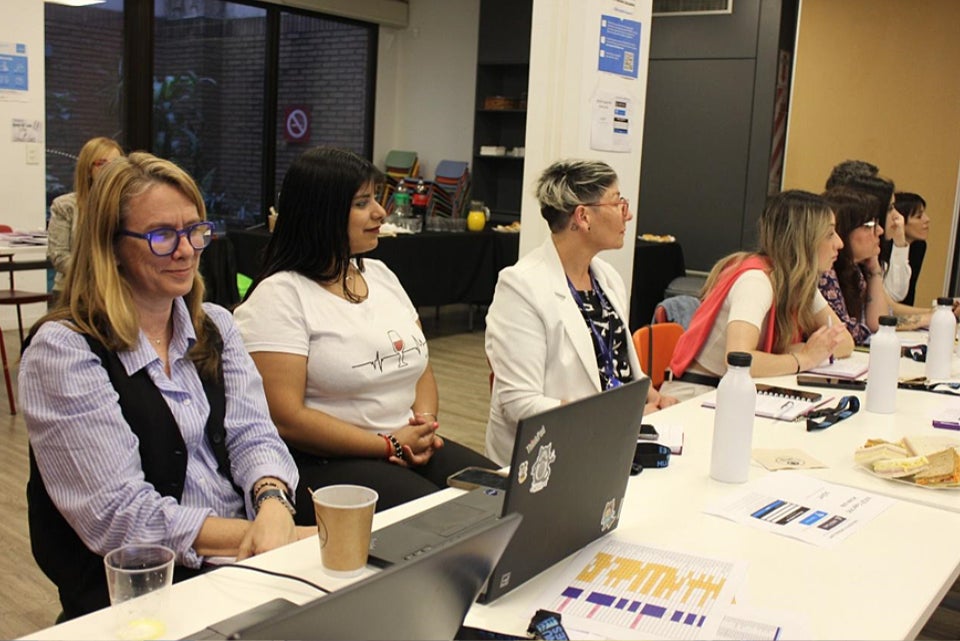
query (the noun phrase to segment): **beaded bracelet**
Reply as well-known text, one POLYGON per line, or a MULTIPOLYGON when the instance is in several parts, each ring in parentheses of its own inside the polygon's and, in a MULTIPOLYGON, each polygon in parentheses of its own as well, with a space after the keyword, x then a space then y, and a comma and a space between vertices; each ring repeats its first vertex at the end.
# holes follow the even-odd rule
POLYGON ((387 446, 387 458, 394 456, 402 460, 403 458, 403 449, 401 445, 394 435, 381 433, 380 436, 385 439, 387 446))
POLYGON ((269 487, 286 492, 286 488, 275 481, 269 480, 256 482, 251 489, 251 501, 256 502, 258 497, 264 488, 269 487))

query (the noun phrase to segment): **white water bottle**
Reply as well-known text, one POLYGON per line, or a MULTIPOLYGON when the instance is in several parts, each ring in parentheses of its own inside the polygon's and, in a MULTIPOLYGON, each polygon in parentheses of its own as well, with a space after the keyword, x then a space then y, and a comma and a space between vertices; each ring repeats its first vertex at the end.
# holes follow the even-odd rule
POLYGON ((956 329, 956 319, 952 311, 953 300, 948 297, 939 297, 937 301, 937 307, 931 318, 925 368, 925 376, 930 380, 944 380, 950 378, 956 329))
POLYGON ((887 414, 895 412, 901 345, 894 331, 898 320, 892 316, 880 316, 878 332, 871 337, 866 393, 866 411, 870 412, 887 414))
POLYGON ((750 375, 752 355, 742 352, 730 352, 727 356, 727 371, 720 381, 717 391, 710 474, 712 479, 729 483, 742 483, 747 481, 752 450, 752 436, 757 394, 755 385, 750 375))

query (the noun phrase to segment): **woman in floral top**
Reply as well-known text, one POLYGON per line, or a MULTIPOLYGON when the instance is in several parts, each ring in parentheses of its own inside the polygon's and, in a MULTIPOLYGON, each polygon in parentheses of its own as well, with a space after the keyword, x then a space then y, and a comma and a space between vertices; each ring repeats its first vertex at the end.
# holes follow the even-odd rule
POLYGON ((883 229, 877 216, 879 202, 874 196, 844 187, 839 187, 827 191, 824 196, 835 212, 837 232, 844 242, 832 269, 822 274, 819 281, 819 288, 825 299, 849 331, 857 345, 867 344, 872 333, 878 329, 880 316, 887 313, 887 303, 883 286, 883 269, 879 260, 880 245, 883 229))

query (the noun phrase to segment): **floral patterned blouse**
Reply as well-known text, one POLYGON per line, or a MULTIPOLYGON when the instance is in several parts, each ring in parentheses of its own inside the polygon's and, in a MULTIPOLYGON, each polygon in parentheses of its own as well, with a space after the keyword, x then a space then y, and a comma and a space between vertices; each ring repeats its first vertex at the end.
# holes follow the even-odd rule
MULTIPOLYGON (((856 345, 863 345, 868 344, 872 333, 865 323, 865 314, 866 304, 859 320, 855 319, 848 313, 846 305, 835 270, 832 269, 821 274, 818 284, 819 290, 838 317, 845 325, 852 336, 856 345)), ((856 273, 858 280, 858 290, 862 298, 866 300, 867 282, 861 270, 857 268, 856 273)))

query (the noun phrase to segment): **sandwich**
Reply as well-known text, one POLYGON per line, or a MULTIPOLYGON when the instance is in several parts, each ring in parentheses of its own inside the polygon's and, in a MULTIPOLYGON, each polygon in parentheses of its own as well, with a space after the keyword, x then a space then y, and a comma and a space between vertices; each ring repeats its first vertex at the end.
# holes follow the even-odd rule
POLYGON ((874 463, 881 460, 906 458, 912 455, 905 448, 897 444, 884 441, 870 445, 866 445, 857 449, 854 454, 855 462, 858 464, 872 469, 874 463))
POLYGON ((950 447, 926 456, 930 465, 922 471, 917 473, 914 479, 917 484, 927 486, 943 486, 960 484, 960 453, 956 448, 950 447))
POLYGON ((926 456, 911 456, 892 459, 887 459, 876 461, 873 465, 873 472, 879 476, 885 478, 903 478, 916 475, 923 472, 929 468, 930 464, 926 456))

